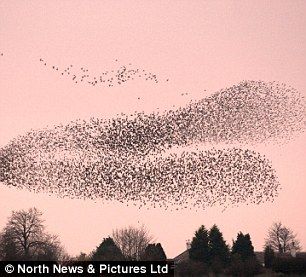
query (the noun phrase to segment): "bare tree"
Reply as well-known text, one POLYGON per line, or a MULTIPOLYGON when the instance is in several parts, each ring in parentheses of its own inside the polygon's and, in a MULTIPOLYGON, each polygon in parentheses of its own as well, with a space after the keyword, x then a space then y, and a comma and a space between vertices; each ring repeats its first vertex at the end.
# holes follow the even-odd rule
POLYGON ((2 259, 30 260, 54 260, 63 258, 64 252, 57 237, 58 236, 52 236, 45 232, 45 228, 43 224, 42 213, 35 208, 31 208, 27 211, 23 210, 19 211, 13 211, 4 229, 1 234, 0 245, 0 251, 2 254, 2 259))
POLYGON ((149 233, 147 229, 143 225, 139 228, 130 226, 126 228, 119 229, 113 230, 113 238, 116 244, 120 249, 126 260, 139 260, 143 254, 148 244, 152 242, 153 238, 149 233))
POLYGON ((289 252, 291 247, 294 245, 294 246, 297 251, 301 249, 299 240, 297 239, 297 235, 289 228, 285 226, 280 222, 275 222, 271 227, 268 232, 268 235, 265 242, 265 246, 269 246, 275 251, 280 253, 284 253, 289 252))

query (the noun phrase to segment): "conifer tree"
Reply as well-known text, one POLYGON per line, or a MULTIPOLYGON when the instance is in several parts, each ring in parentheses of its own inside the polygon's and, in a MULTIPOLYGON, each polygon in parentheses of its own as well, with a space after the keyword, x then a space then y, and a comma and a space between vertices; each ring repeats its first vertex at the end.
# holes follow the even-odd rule
POLYGON ((115 244, 113 239, 109 237, 108 238, 104 238, 102 242, 97 248, 94 252, 92 256, 92 260, 97 261, 123 261, 124 259, 124 257, 121 251, 116 244, 115 244))
POLYGON ((202 262, 208 264, 209 262, 209 247, 208 245, 209 241, 208 236, 208 232, 204 226, 203 224, 195 233, 195 235, 192 240, 191 244, 191 248, 189 250, 189 256, 191 260, 196 261, 202 262))
POLYGON ((232 253, 233 254, 239 254, 242 260, 244 261, 255 256, 254 249, 253 245, 252 244, 251 239, 249 234, 244 235, 242 232, 239 232, 237 236, 237 237, 236 241, 233 242, 232 253))
POLYGON ((264 259, 265 267, 267 268, 271 268, 274 260, 274 256, 275 256, 273 248, 269 245, 268 244, 265 248, 264 253, 264 259))
POLYGON ((156 243, 151 243, 153 244, 148 244, 148 245, 145 250, 143 256, 142 254, 141 260, 146 261, 162 261, 166 260, 166 256, 164 251, 160 243, 154 244, 156 243))
POLYGON ((217 262, 217 261, 221 263, 222 267, 228 264, 229 260, 229 254, 230 256, 229 248, 224 239, 222 234, 219 229, 216 225, 213 225, 209 232, 209 257, 210 263, 213 263, 213 261, 217 262))

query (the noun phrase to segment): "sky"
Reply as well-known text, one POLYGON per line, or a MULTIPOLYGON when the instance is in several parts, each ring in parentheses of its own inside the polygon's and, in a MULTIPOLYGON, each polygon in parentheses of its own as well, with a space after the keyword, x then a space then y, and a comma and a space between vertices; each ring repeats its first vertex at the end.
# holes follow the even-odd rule
MULTIPOLYGON (((238 83, 243 80, 279 81, 292 86, 305 96, 306 84, 305 72, 306 68, 306 1, 96 1, 0 1, 0 58, 0 147, 5 146, 11 139, 32 129, 38 129, 79 119, 116 117, 117 113, 149 112, 183 106, 193 100, 201 99, 221 89, 238 83), (96 74, 128 64, 158 75, 159 83, 137 79, 123 85, 111 87, 91 86, 75 82, 42 64, 40 58, 63 69, 72 64, 76 67, 85 67, 96 74)), ((116 228, 145 225, 154 237, 156 242, 161 242, 168 257, 174 257, 186 249, 186 240, 192 238, 195 230, 202 224, 209 228, 214 224, 218 225, 229 244, 239 231, 250 233, 255 249, 262 250, 267 231, 274 221, 281 221, 296 232, 305 251, 306 245, 306 179, 305 162, 306 158, 305 134, 300 134, 284 144, 249 145, 249 149, 259 151, 270 160, 277 173, 282 189, 278 198, 272 203, 227 208, 224 212, 219 206, 202 210, 183 210, 166 211, 161 208, 138 209, 115 202, 69 199, 62 199, 52 196, 13 189, 0 184, 0 228, 3 228, 12 210, 27 209, 34 206, 43 212, 48 231, 58 234, 69 254, 76 255, 82 251, 88 253, 116 228)))

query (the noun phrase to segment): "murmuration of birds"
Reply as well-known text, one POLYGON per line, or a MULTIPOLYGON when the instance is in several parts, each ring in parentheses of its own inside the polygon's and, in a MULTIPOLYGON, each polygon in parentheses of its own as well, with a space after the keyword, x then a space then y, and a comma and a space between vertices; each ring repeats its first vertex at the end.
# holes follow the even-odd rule
POLYGON ((159 206, 165 208, 204 208, 217 205, 225 207, 247 203, 257 204, 273 200, 279 194, 280 186, 277 176, 269 160, 259 153, 239 147, 229 148, 242 143, 246 145, 292 139, 298 133, 304 131, 305 123, 304 100, 294 88, 278 83, 267 83, 260 81, 244 81, 236 85, 219 91, 205 98, 174 110, 168 110, 161 113, 137 113, 130 115, 123 115, 108 120, 93 118, 87 121, 78 120, 51 128, 31 131, 14 139, 0 150, 0 181, 10 187, 23 188, 36 192, 43 192, 61 197, 81 198, 110 201, 117 201, 130 205, 136 205, 140 208, 146 206, 159 206), (228 148, 189 152, 175 153, 175 149, 201 144, 208 145, 215 145, 228 143, 228 148))
POLYGON ((166 157, 158 156, 141 159, 128 158, 117 155, 111 156, 96 152, 93 156, 90 151, 62 156, 51 152, 46 156, 42 157, 37 153, 32 152, 26 156, 10 153, 17 166, 12 165, 9 160, 2 161, 9 166, 4 173, 4 182, 9 186, 20 188, 25 188, 30 191, 57 195, 59 197, 79 198, 96 200, 117 201, 130 205, 136 205, 140 208, 146 206, 160 207, 165 209, 194 208, 205 208, 217 205, 225 207, 242 204, 258 204, 268 201, 273 201, 274 197, 278 195, 279 185, 275 172, 266 158, 253 151, 235 148, 221 150, 213 149, 201 152, 184 152, 180 155, 173 153, 166 157))
MULTIPOLYGON (((150 81, 155 83, 159 83, 160 81, 157 76, 157 75, 144 69, 138 68, 131 63, 117 67, 117 69, 109 70, 102 72, 98 75, 92 74, 87 67, 78 67, 71 64, 65 68, 61 68, 58 66, 48 63, 45 59, 40 58, 39 60, 42 65, 58 73, 60 76, 68 78, 76 84, 86 84, 94 87, 97 86, 110 87, 122 85, 134 80, 139 79, 146 81, 150 81)), ((117 58, 114 62, 118 62, 117 58)), ((166 82, 170 81, 166 78, 166 82)))

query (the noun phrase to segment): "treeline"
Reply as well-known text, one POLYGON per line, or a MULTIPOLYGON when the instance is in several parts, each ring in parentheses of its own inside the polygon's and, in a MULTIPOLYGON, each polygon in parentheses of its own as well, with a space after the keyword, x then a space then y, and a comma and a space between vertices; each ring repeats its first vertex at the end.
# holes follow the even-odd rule
POLYGON ((153 243, 153 238, 144 226, 137 228, 131 226, 126 228, 114 230, 112 236, 103 239, 99 246, 89 254, 82 253, 77 257, 70 257, 66 252, 59 239, 56 235, 52 235, 47 232, 42 217, 42 213, 34 207, 27 210, 13 211, 6 225, 0 233, 0 260, 11 261, 57 261, 82 260, 105 261, 131 261, 135 260, 150 261, 161 261, 167 259, 164 251, 160 243, 153 243))
MULTIPOLYGON (((175 272, 177 276, 205 276, 210 273, 237 276, 252 276, 267 271, 272 271, 288 273, 306 273, 306 260, 300 257, 293 258, 289 255, 301 249, 297 236, 292 230, 278 221, 272 225, 265 240, 264 257, 264 266, 256 257, 250 234, 238 233, 231 246, 227 244, 220 229, 214 224, 209 230, 203 225, 196 231, 185 252, 173 259, 175 266, 175 272)), ((102 239, 99 245, 88 254, 82 253, 76 257, 70 257, 65 251, 57 236, 49 234, 46 230, 42 217, 42 213, 35 208, 27 210, 13 211, 0 235, 0 260, 9 261, 67 261, 71 262, 76 261, 166 261, 167 257, 161 244, 155 242, 149 232, 144 226, 138 227, 131 226, 113 231, 111 235, 102 239)))
MULTIPOLYGON (((152 243, 153 237, 149 233, 147 229, 143 226, 137 228, 130 226, 129 227, 113 231, 112 237, 104 238, 102 242, 87 258, 88 260, 99 261, 163 261, 167 259, 165 252, 160 243, 152 243)), ((83 257, 87 257, 83 255, 83 257)))
POLYGON ((215 224, 208 231, 203 224, 195 233, 190 245, 189 254, 189 259, 185 259, 184 261, 178 263, 176 272, 180 276, 204 276, 212 272, 219 275, 220 273, 234 275, 251 276, 262 272, 262 268, 260 264, 257 260, 254 252, 254 248, 252 244, 250 235, 239 232, 231 247, 226 243, 221 232, 215 224))
POLYGON ((175 272, 177 276, 206 276, 210 275, 233 276, 252 276, 260 274, 267 274, 265 276, 272 276, 273 272, 278 272, 290 274, 306 274, 306 257, 297 256, 297 251, 301 250, 300 243, 295 233, 289 228, 279 222, 275 222, 268 231, 265 243, 263 257, 263 261, 259 261, 255 253, 250 234, 245 234, 239 232, 231 247, 225 242, 222 232, 215 224, 209 230, 203 225, 196 231, 189 248, 185 257, 178 257, 176 270, 175 272))

